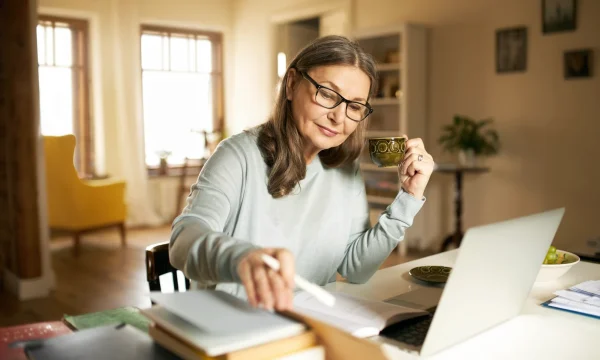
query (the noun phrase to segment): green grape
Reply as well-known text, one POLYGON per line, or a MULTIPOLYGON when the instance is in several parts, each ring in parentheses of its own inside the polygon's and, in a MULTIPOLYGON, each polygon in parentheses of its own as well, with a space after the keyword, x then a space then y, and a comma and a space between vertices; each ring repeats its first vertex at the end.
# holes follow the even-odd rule
POLYGON ((549 251, 548 249, 548 253, 556 253, 556 249, 557 250, 555 246, 550 246, 549 251))
POLYGON ((546 262, 549 264, 555 264, 558 257, 556 253, 547 253, 546 258, 546 262))

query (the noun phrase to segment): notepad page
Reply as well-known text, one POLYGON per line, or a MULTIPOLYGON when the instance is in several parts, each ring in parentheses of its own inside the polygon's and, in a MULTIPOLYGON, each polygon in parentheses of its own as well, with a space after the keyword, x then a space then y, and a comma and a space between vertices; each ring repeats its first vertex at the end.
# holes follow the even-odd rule
POLYGON ((571 300, 558 297, 553 299, 549 305, 558 307, 565 306, 576 310, 588 314, 596 316, 600 316, 600 307, 586 304, 571 300))
POLYGON ((572 287, 571 290, 576 291, 580 291, 586 293, 590 295, 600 296, 600 280, 589 280, 591 281, 586 281, 582 283, 572 287))
POLYGON ((298 313, 320 321, 349 333, 357 337, 368 337, 377 335, 380 331, 379 327, 371 326, 355 322, 350 319, 325 313, 306 308, 295 307, 294 311, 298 313))
POLYGON ((563 298, 571 300, 577 302, 596 306, 600 307, 600 296, 593 295, 589 295, 582 293, 569 290, 559 290, 554 292, 554 294, 563 298))
POLYGON ((315 318, 341 328, 357 336, 363 337, 376 335, 389 324, 391 320, 399 318, 398 316, 407 318, 427 313, 421 310, 412 309, 383 302, 370 300, 341 293, 332 293, 336 299, 335 307, 329 307, 323 304, 310 294, 306 292, 302 291, 296 294, 294 298, 294 309, 298 312, 315 318))
POLYGON ((547 305, 551 307, 552 307, 571 311, 579 313, 581 313, 593 316, 600 317, 600 313, 587 311, 588 310, 584 310, 579 307, 560 303, 552 301, 547 305))

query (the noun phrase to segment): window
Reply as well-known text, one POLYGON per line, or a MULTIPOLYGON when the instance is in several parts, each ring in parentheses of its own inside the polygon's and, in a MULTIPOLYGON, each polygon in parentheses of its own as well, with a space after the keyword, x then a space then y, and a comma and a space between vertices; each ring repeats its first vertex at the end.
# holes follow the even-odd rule
POLYGON ((93 173, 93 160, 90 117, 89 116, 88 75, 87 32, 88 25, 85 20, 67 19, 44 16, 40 16, 37 28, 37 38, 39 73, 40 109, 41 131, 43 135, 55 135, 74 134, 77 139, 74 164, 80 176, 88 175, 93 173))
POLYGON ((166 158, 169 165, 181 165, 186 158, 197 159, 205 157, 204 131, 209 133, 222 128, 223 111, 221 57, 221 35, 216 33, 183 30, 149 26, 143 26, 141 37, 141 54, 145 148, 146 165, 153 168, 160 164, 160 158, 166 158))

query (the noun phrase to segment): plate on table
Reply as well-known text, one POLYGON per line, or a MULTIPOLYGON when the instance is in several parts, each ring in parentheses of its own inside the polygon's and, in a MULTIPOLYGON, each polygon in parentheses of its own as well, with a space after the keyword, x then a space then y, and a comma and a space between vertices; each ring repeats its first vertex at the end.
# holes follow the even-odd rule
POLYGON ((414 278, 423 281, 431 283, 445 283, 450 275, 452 268, 443 266, 421 266, 413 268, 408 273, 414 278))

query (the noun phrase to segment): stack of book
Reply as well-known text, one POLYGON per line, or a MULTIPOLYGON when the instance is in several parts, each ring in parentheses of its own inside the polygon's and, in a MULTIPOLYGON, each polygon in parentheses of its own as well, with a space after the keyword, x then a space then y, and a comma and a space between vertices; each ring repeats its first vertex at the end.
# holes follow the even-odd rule
POLYGON ((316 334, 303 323, 273 312, 251 307, 247 302, 220 291, 199 291, 172 293, 151 293, 151 298, 156 305, 149 309, 139 310, 152 321, 148 332, 155 342, 184 359, 217 359, 221 360, 244 359, 283 359, 287 357, 295 359, 302 358, 325 358, 324 348, 319 344, 316 334))
POLYGON ((301 291, 294 295, 294 310, 281 313, 254 308, 245 301, 221 291, 205 290, 165 293, 152 292, 150 297, 156 305, 148 309, 133 310, 128 308, 112 310, 107 314, 89 314, 84 317, 73 317, 65 318, 71 326, 81 330, 47 340, 34 339, 21 345, 25 355, 31 360, 65 359, 112 359, 116 360, 153 359, 158 360, 193 359, 215 359, 224 360, 239 359, 318 360, 322 359, 341 360, 357 358, 386 359, 384 344, 363 339, 379 334, 386 326, 428 313, 423 310, 355 297, 347 294, 333 293, 336 305, 324 304, 311 294, 301 291))
POLYGON ((545 306, 593 317, 600 319, 600 280, 593 280, 584 282, 567 289, 554 292, 555 297, 542 304, 545 306))
POLYGON ((27 359, 26 355, 24 351, 24 346, 16 346, 19 342, 25 344, 27 341, 45 339, 69 334, 73 331, 60 321, 54 321, 52 322, 45 322, 22 325, 0 328, 0 359, 5 360, 23 360, 27 359))
POLYGON ((300 291, 295 294, 293 311, 281 313, 254 308, 245 301, 224 292, 209 290, 198 290, 189 292, 166 293, 153 292, 150 296, 156 305, 149 309, 140 309, 142 313, 150 319, 149 333, 155 342, 185 359, 280 359, 289 356, 294 359, 306 358, 315 359, 325 358, 325 351, 329 359, 344 359, 355 355, 360 349, 371 358, 381 351, 378 344, 361 339, 377 335, 388 325, 428 314, 425 310, 361 298, 341 293, 331 293, 336 298, 334 307, 325 305, 308 292, 300 291))

